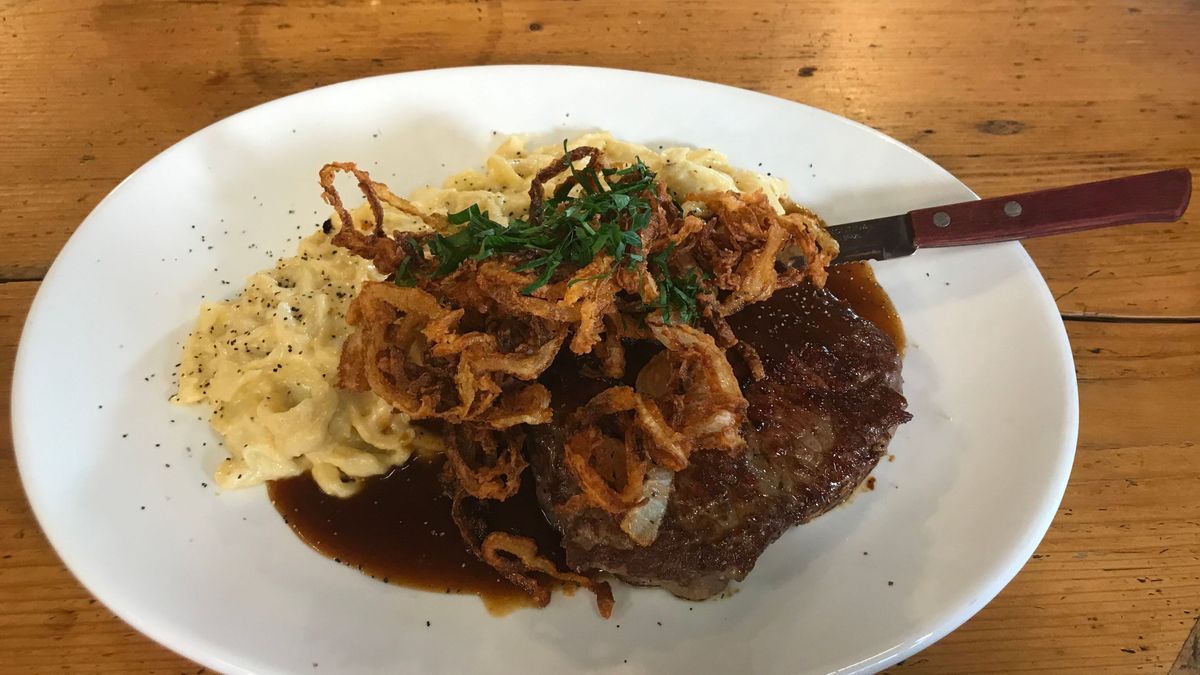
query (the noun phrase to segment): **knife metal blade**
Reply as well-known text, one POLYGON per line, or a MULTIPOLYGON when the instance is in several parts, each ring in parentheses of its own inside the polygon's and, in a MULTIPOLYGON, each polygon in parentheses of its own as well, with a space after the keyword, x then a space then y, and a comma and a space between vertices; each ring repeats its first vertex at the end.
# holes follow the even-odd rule
POLYGON ((911 222, 909 215, 905 214, 849 223, 829 227, 828 231, 837 241, 840 249, 839 254, 831 263, 837 264, 871 259, 876 260, 883 260, 911 255, 916 249, 911 222))

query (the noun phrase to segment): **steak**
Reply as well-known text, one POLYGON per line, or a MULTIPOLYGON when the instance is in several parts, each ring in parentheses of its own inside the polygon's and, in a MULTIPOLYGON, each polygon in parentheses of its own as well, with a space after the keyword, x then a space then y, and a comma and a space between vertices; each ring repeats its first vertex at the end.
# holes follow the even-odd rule
MULTIPOLYGON (((731 581, 745 578, 765 548, 789 528, 811 520, 844 501, 875 467, 898 425, 910 419, 900 388, 900 358, 890 338, 830 293, 805 284, 775 293, 769 300, 748 307, 729 319, 736 337, 758 351, 767 377, 753 381, 733 349, 729 353, 750 408, 743 432, 748 449, 736 457, 710 449, 694 452, 687 467, 674 475, 671 496, 657 537, 648 547, 634 544, 608 513, 588 508, 569 515, 556 514, 551 505, 563 503, 577 488, 562 461, 565 423, 572 411, 615 382, 581 374, 596 371, 589 359, 565 353, 540 379, 552 392, 555 419, 550 424, 532 428, 526 451, 536 480, 538 500, 552 525, 562 533, 567 566, 581 573, 607 572, 635 585, 660 586, 683 598, 699 600, 721 593, 731 581)), ((650 357, 631 344, 628 372, 634 374, 650 357)))

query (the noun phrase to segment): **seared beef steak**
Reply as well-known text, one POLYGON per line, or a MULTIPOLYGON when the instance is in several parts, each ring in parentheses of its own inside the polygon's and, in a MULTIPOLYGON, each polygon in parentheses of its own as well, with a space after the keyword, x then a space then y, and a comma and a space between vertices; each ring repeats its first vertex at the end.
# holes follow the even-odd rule
MULTIPOLYGON (((818 516, 846 499, 879 461, 897 425, 910 419, 900 388, 900 360, 891 339, 832 295, 807 284, 775 293, 768 301, 750 306, 729 319, 736 335, 760 353, 767 377, 762 380, 741 379, 750 419, 743 432, 749 448, 737 458, 715 451, 698 451, 675 477, 665 518, 653 543, 642 548, 630 540, 609 514, 590 508, 564 516, 553 509, 577 490, 562 461, 565 421, 573 410, 613 382, 578 376, 587 363, 565 353, 541 380, 552 390, 555 422, 531 429, 527 451, 537 483, 539 501, 554 525, 561 531, 568 565, 579 572, 606 571, 634 584, 661 586, 686 599, 704 599, 722 591, 730 580, 743 580, 765 548, 787 529, 818 516)), ((626 372, 637 373, 634 357, 626 372)))

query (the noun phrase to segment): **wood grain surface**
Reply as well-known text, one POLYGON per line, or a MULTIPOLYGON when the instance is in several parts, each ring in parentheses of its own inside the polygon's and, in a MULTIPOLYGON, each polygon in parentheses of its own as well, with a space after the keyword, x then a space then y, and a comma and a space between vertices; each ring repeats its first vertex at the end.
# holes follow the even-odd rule
MULTIPOLYGON (((355 2, 44 0, 0 3, 0 427, 8 429, 11 368, 23 317, 44 273, 76 225, 125 175, 182 137, 236 111, 289 93, 361 76, 428 68, 491 63, 563 63, 621 67, 699 78, 766 92, 846 115, 896 137, 941 163, 984 197, 1179 166, 1200 172, 1200 1, 890 0, 785 2, 612 0, 603 3, 494 0, 467 2, 355 2)), ((962 628, 894 669, 899 673, 1196 672, 1200 657, 1192 631, 1200 611, 1200 349, 1200 206, 1193 206, 1183 221, 1048 238, 1027 244, 1065 315, 1079 374, 1082 422, 1076 466, 1061 510, 1036 555, 997 598, 962 628)), ((0 432, 0 672, 198 672, 199 668, 142 637, 91 598, 61 565, 31 516, 20 488, 8 431, 0 432)))

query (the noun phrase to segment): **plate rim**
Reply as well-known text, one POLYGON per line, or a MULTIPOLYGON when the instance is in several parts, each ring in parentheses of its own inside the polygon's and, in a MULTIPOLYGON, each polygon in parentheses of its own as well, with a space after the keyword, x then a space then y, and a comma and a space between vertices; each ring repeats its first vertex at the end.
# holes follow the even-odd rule
MULTIPOLYGON (((31 376, 32 349, 25 338, 31 324, 46 312, 46 289, 63 272, 62 259, 82 240, 80 233, 93 215, 117 197, 124 187, 190 145, 213 128, 297 98, 326 95, 335 90, 374 81, 409 79, 472 71, 483 73, 535 71, 576 72, 582 75, 603 74, 624 77, 673 80, 681 84, 724 91, 726 95, 755 98, 799 106, 857 128, 904 151, 959 185, 976 200, 979 196, 946 168, 903 142, 854 119, 801 102, 745 88, 698 79, 636 70, 577 65, 533 64, 507 64, 451 67, 388 73, 336 82, 270 99, 207 124, 155 154, 108 191, 80 222, 58 253, 42 279, 24 321, 14 360, 10 398, 11 428, 17 471, 26 497, 40 529, 58 557, 82 586, 127 624, 171 651, 219 672, 254 672, 246 666, 232 663, 221 657, 222 648, 198 633, 180 636, 172 625, 145 620, 123 603, 119 592, 103 589, 86 573, 81 574, 82 560, 63 556, 60 536, 44 526, 49 508, 31 485, 26 456, 33 451, 22 439, 25 433, 27 379, 31 376)), ((937 629, 834 671, 838 673, 875 672, 925 649, 962 625, 996 597, 1015 578, 1046 535, 1064 496, 1077 449, 1079 426, 1078 382, 1066 327, 1060 320, 1055 331, 1055 347, 1064 370, 1054 378, 1063 385, 1064 426, 1052 483, 1040 497, 1036 518, 1027 526, 1022 543, 1009 554, 1009 565, 978 587, 973 601, 934 613, 937 629)), ((1016 248, 1020 264, 1042 282, 1037 287, 1038 311, 1060 314, 1047 283, 1026 250, 1017 242, 1000 245, 1016 248)))

